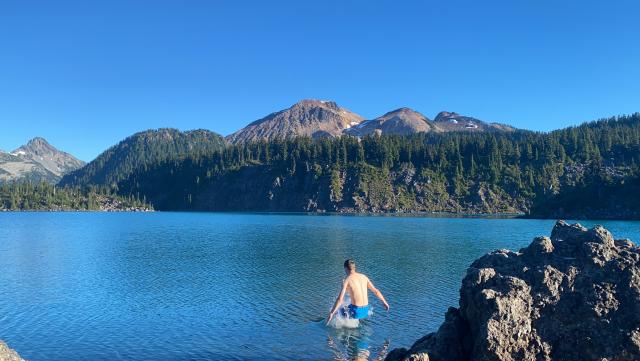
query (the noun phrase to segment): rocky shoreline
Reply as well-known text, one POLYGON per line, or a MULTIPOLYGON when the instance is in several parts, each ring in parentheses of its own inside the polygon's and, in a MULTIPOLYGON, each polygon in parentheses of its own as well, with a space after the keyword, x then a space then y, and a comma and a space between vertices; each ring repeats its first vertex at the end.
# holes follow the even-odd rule
POLYGON ((9 347, 4 341, 0 340, 0 361, 26 361, 20 357, 16 351, 10 348, 9 347))
POLYGON ((640 359, 640 249, 627 239, 614 239, 609 231, 600 226, 587 229, 578 224, 571 225, 559 220, 554 227, 550 237, 538 237, 527 247, 515 252, 504 250, 495 251, 476 260, 468 269, 460 290, 459 308, 450 308, 445 315, 445 320, 438 330, 417 340, 410 349, 395 349, 386 356, 387 361, 398 361, 543 360, 568 360, 628 361, 640 359))

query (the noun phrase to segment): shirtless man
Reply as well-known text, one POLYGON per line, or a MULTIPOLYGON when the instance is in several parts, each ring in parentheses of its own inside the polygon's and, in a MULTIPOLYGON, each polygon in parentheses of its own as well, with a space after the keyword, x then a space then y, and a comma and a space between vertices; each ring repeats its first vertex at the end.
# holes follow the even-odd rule
POLYGON ((367 317, 369 312, 368 294, 367 290, 371 290, 374 295, 383 303, 384 308, 388 311, 389 306, 381 292, 375 288, 373 284, 366 275, 356 272, 355 261, 349 259, 344 262, 344 267, 347 277, 344 279, 342 288, 336 301, 327 319, 326 323, 328 324, 334 316, 343 301, 346 292, 348 292, 350 297, 351 303, 348 307, 348 313, 351 318, 358 319, 367 317))

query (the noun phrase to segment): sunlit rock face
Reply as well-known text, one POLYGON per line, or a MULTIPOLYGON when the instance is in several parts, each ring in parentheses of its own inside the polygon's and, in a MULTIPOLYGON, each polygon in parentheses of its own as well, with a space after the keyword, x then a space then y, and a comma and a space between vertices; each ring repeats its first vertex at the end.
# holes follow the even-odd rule
POLYGON ((501 250, 490 253, 473 262, 462 282, 459 308, 450 308, 439 330, 420 339, 409 349, 396 349, 389 353, 386 360, 429 360, 433 361, 502 360, 640 360, 640 249, 628 240, 615 240, 607 230, 600 226, 591 229, 558 221, 549 237, 538 237, 527 247, 517 252, 501 250))
POLYGON ((342 136, 343 131, 359 124, 363 121, 362 117, 346 109, 339 107, 335 102, 309 99, 300 101, 289 108, 270 114, 265 117, 255 121, 225 138, 232 143, 241 143, 262 140, 291 138, 297 136, 308 136, 314 138, 342 136))

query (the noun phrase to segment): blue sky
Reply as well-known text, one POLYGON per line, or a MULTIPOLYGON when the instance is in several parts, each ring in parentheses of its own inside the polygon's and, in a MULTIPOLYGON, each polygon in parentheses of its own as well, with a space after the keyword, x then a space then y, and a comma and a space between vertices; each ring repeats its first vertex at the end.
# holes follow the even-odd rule
POLYGON ((598 118, 640 111, 640 28, 637 24, 640 1, 370 1, 199 1, 130 0, 88 1, 43 1, 5 0, 0 3, 0 149, 12 150, 36 135, 45 137, 54 145, 87 161, 132 133, 149 128, 172 127, 183 129, 206 128, 226 135, 271 112, 284 108, 303 98, 329 99, 369 119, 404 105, 433 118, 438 111, 447 110, 533 130, 550 130, 598 118))

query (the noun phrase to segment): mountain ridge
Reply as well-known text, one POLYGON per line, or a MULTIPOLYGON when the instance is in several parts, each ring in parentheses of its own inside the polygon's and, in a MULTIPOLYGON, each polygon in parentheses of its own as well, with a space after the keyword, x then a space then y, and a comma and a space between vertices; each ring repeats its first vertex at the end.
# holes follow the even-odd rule
POLYGON ((308 136, 312 138, 331 137, 336 137, 344 135, 357 136, 364 136, 374 134, 387 134, 404 135, 421 132, 435 132, 442 133, 454 131, 479 132, 495 132, 516 131, 514 127, 499 123, 489 123, 473 117, 461 115, 457 113, 444 111, 439 113, 434 120, 415 110, 408 107, 402 107, 391 111, 372 119, 367 119, 345 108, 339 106, 335 101, 311 99, 303 99, 290 107, 267 115, 226 136, 226 140, 233 144, 280 138, 288 138, 298 136, 308 136))

